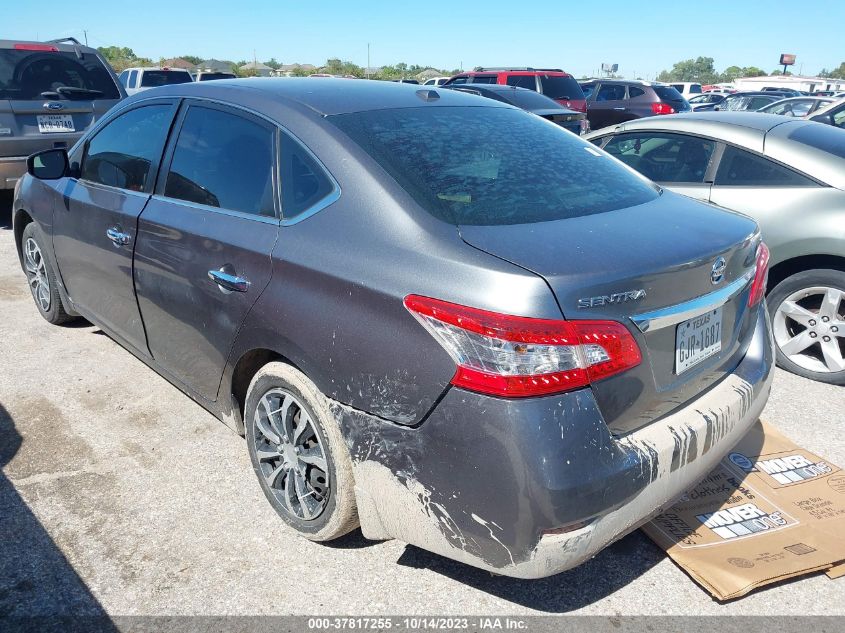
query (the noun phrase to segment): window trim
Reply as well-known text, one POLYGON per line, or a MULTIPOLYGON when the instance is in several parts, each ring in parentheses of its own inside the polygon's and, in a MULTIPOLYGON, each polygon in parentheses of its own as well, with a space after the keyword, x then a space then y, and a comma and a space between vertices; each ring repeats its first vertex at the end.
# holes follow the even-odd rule
MULTIPOLYGON (((178 115, 179 98, 152 98, 135 102, 105 118, 101 122, 83 142, 79 163, 79 176, 74 180, 87 186, 103 187, 112 191, 127 192, 138 195, 149 196, 153 194, 157 185, 160 168, 173 128, 174 121, 178 115), (108 126, 122 116, 138 109, 158 105, 171 105, 170 124, 165 134, 165 141, 157 160, 151 163, 149 174, 149 183, 143 191, 135 191, 86 179, 82 177, 84 165, 88 157, 88 150, 91 142, 108 126)), ((69 155, 73 154, 78 150, 75 144, 69 151, 69 155)))
POLYGON ((281 217, 281 190, 279 184, 279 126, 269 119, 248 109, 216 100, 191 97, 182 99, 177 113, 170 130, 169 136, 159 168, 153 195, 156 199, 162 200, 226 215, 258 220, 278 225, 281 217), (262 215, 221 207, 207 205, 165 195, 166 175, 169 173, 179 136, 188 112, 192 106, 217 110, 249 120, 260 125, 273 135, 272 146, 273 165, 271 170, 273 198, 273 216, 262 215))

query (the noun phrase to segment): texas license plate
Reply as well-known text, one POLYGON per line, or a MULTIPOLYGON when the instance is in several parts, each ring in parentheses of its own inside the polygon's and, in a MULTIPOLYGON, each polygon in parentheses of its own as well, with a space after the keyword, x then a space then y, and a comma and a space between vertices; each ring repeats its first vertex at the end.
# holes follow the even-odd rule
POLYGON ((675 373, 680 374, 722 350, 722 308, 720 307, 679 324, 676 331, 675 364, 675 373))
POLYGON ((74 132, 75 130, 72 115, 37 115, 38 128, 41 133, 51 133, 74 132))

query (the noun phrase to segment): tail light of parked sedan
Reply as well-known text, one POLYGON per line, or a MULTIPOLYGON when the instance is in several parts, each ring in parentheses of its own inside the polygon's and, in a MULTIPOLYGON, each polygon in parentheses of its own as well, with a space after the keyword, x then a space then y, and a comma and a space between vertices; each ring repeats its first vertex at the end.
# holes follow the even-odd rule
POLYGON ((573 321, 538 319, 496 313, 415 295, 405 297, 404 305, 444 348, 458 365, 451 383, 462 388, 491 395, 507 397, 526 397, 552 394, 583 387, 593 382, 628 370, 641 362, 641 354, 636 341, 625 326, 615 321, 573 321))
POLYGON ((651 108, 654 114, 659 115, 671 114, 675 113, 675 109, 669 105, 661 102, 657 102, 655 103, 651 103, 651 108))
POLYGON ((770 254, 769 249, 763 241, 759 243, 756 255, 756 266, 755 273, 750 292, 748 302, 749 307, 754 307, 764 298, 767 283, 770 254))

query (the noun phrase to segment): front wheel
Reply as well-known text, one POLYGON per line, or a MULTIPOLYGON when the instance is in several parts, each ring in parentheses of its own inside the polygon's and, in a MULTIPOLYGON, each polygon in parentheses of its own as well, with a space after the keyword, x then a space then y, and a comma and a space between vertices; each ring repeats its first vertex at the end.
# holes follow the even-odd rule
POLYGON ((837 270, 817 269, 795 274, 780 282, 769 294, 767 299, 775 342, 778 366, 788 371, 818 381, 845 386, 845 273, 837 270))
POLYGON ((45 251, 34 222, 30 222, 24 229, 22 235, 22 252, 23 266, 32 295, 38 309, 43 318, 52 324, 58 325, 74 319, 65 311, 59 292, 55 274, 49 262, 44 255, 45 251))
POLYGON ((247 396, 244 420, 248 449, 253 467, 265 496, 284 521, 306 538, 317 541, 328 541, 346 534, 358 525, 351 460, 337 422, 329 410, 326 399, 306 376, 292 366, 274 361, 262 368, 252 380, 247 396))

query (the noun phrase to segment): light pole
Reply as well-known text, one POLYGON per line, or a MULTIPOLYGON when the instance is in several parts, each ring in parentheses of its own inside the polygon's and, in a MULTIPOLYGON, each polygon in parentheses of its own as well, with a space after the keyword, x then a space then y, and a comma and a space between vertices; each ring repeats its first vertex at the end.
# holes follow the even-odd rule
POLYGON ((368 41, 367 46, 367 63, 366 74, 366 78, 369 79, 370 71, 370 44, 368 41))

